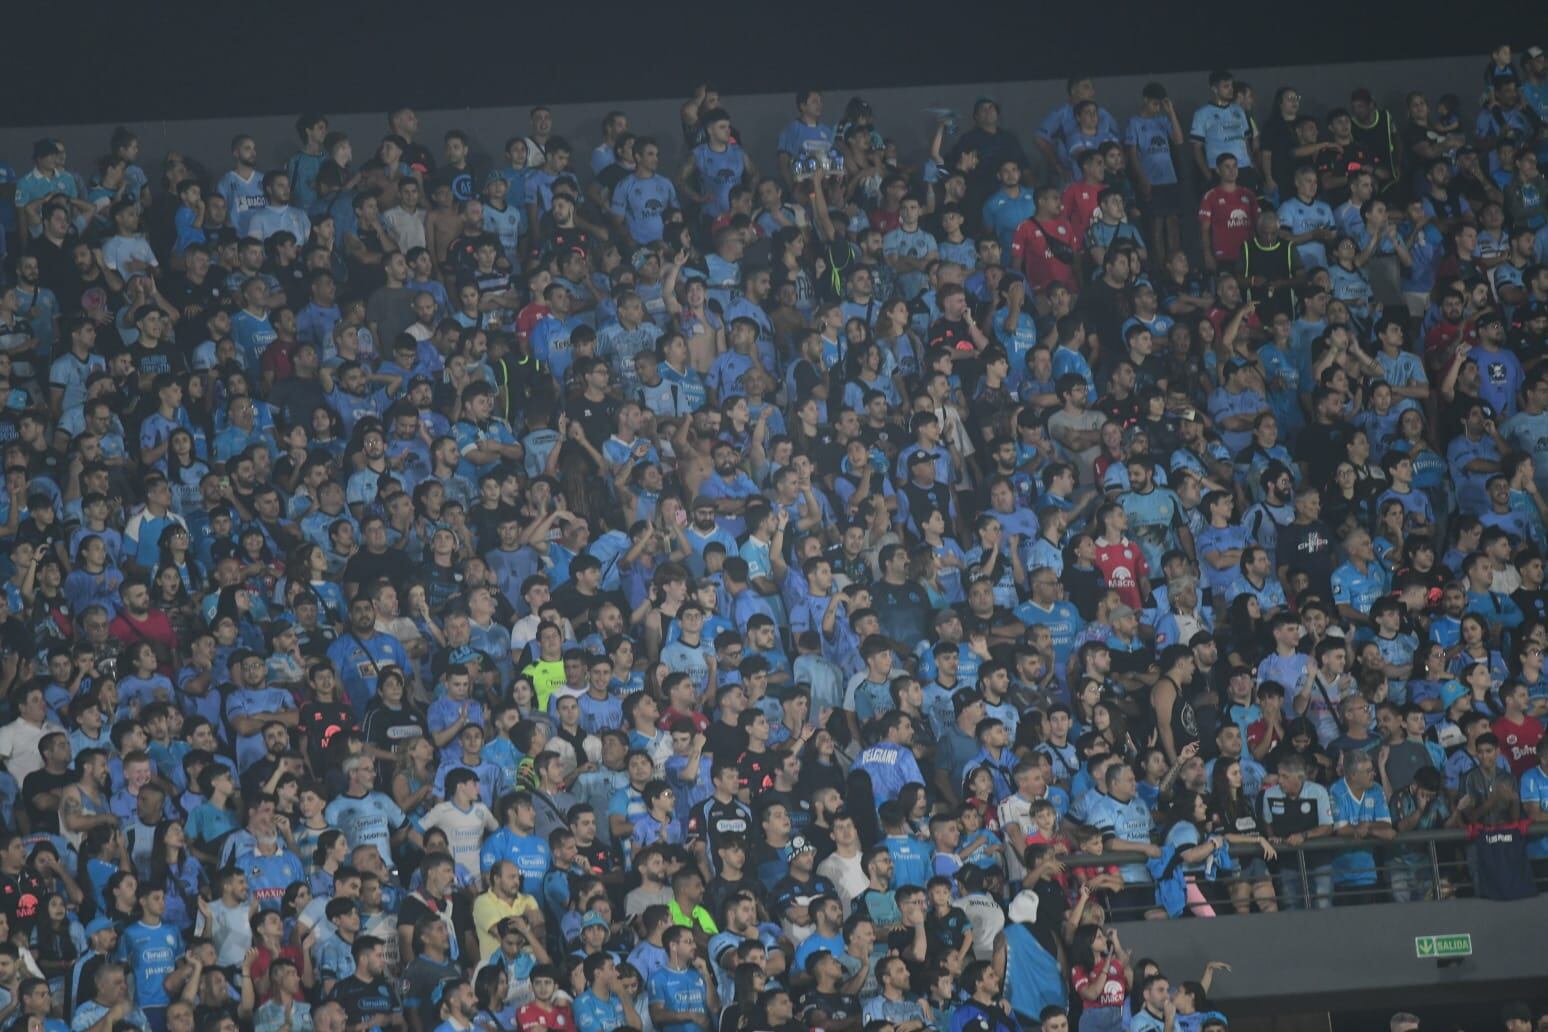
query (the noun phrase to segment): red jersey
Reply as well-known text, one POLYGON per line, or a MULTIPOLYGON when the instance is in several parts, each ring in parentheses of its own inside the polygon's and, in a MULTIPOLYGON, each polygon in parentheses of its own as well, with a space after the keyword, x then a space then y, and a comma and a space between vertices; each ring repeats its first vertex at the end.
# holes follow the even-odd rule
POLYGON ((1492 730, 1499 740, 1501 754, 1508 762, 1512 775, 1518 779, 1537 763, 1536 749, 1544 734, 1544 725, 1537 719, 1528 715, 1517 724, 1504 717, 1496 718, 1492 724, 1492 730))
POLYGON ((1065 188, 1062 198, 1065 215, 1082 242, 1098 208, 1098 198, 1105 185, 1100 183, 1094 184, 1076 181, 1065 188))
POLYGON ((884 235, 894 229, 900 228, 900 217, 898 212, 878 208, 869 213, 868 220, 872 228, 880 232, 884 235))
POLYGON ((1045 220, 1024 220, 1017 228, 1012 238, 1011 251, 1012 261, 1020 264, 1028 283, 1035 289, 1042 289, 1054 282, 1064 283, 1073 293, 1079 290, 1071 265, 1082 243, 1082 237, 1076 235, 1068 222, 1063 217, 1045 220))
POLYGON ((556 1006, 546 1005, 535 1000, 520 1007, 517 1012, 516 1027, 521 1030, 540 1028, 551 1030, 551 1032, 571 1032, 575 1027, 570 1006, 556 1006))
POLYGON ((526 305, 518 312, 516 320, 516 327, 518 338, 523 341, 529 340, 532 329, 538 321, 550 314, 550 308, 545 303, 534 301, 526 305))
POLYGON ((1095 565, 1109 587, 1117 593, 1123 603, 1137 610, 1143 607, 1142 583, 1148 585, 1150 573, 1144 555, 1137 543, 1126 538, 1119 542, 1103 543, 1100 538, 1096 545, 1095 565))
POLYGON ((1094 981, 1101 981, 1102 991, 1096 1000, 1083 1000, 1086 1009, 1120 1007, 1127 999, 1128 985, 1122 965, 1111 957, 1106 957, 1101 964, 1091 971, 1074 964, 1071 969, 1072 984, 1077 993, 1094 981))
POLYGON ((1234 261, 1240 259, 1246 243, 1253 233, 1259 212, 1258 200, 1253 192, 1239 186, 1228 188, 1222 185, 1211 189, 1202 198, 1198 215, 1202 231, 1217 260, 1234 261))
POLYGON ((710 720, 702 713, 697 711, 689 712, 681 712, 669 707, 663 711, 657 723, 659 729, 669 731, 680 721, 686 721, 692 724, 694 733, 704 733, 709 729, 710 720))
POLYGON ((132 620, 123 612, 110 623, 109 635, 126 646, 136 645, 141 642, 148 642, 154 647, 158 661, 158 671, 170 676, 173 671, 170 663, 177 650, 177 635, 169 619, 162 610, 151 608, 143 620, 132 620))
POLYGON ((1476 334, 1470 324, 1451 323, 1443 318, 1436 322, 1425 336, 1423 360, 1428 371, 1434 376, 1443 376, 1452 358, 1451 348, 1461 340, 1470 345, 1476 341, 1476 334))
POLYGON ((260 361, 261 371, 269 375, 276 382, 291 378, 293 373, 292 352, 298 341, 291 340, 285 342, 275 341, 264 351, 260 361))
MULTIPOLYGON (((1237 310, 1227 309, 1217 303, 1207 311, 1205 316, 1213 325, 1218 335, 1222 333, 1225 325, 1235 315, 1237 310)), ((1243 324, 1243 329, 1249 331, 1257 331, 1262 329, 1261 321, 1256 308, 1245 317, 1243 324)))

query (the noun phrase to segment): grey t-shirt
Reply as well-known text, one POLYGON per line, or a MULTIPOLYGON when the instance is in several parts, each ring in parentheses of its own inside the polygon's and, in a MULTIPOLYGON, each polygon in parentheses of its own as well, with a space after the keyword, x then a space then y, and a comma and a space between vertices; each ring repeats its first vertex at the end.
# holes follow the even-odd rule
POLYGON ((1414 777, 1419 770, 1431 765, 1430 755, 1423 742, 1410 739, 1388 748, 1386 771, 1389 781, 1389 795, 1393 795, 1406 789, 1412 784, 1414 777))

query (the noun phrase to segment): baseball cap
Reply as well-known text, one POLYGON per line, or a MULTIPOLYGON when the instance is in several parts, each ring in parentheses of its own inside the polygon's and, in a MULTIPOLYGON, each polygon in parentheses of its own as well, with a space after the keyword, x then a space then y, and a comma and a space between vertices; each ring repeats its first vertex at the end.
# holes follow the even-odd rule
POLYGON ((584 930, 591 927, 600 927, 605 929, 609 927, 608 921, 596 911, 592 910, 587 912, 582 919, 581 924, 581 929, 584 930))
POLYGON ((1226 364, 1227 372, 1235 372, 1249 367, 1251 363, 1244 359, 1240 358, 1233 358, 1226 364))
POLYGON ((1028 923, 1036 921, 1039 907, 1039 899, 1035 891, 1030 889, 1023 889, 1011 902, 1007 911, 1008 920, 1017 923, 1028 923))
POLYGON ((938 627, 953 620, 961 618, 956 610, 948 606, 936 611, 933 623, 938 627))
POLYGON ((799 854, 810 853, 816 853, 816 846, 803 835, 797 835, 792 838, 790 843, 792 856, 799 854))
POLYGON ((1180 414, 1181 420, 1191 422, 1204 423, 1205 420, 1202 414, 1195 408, 1190 407, 1183 410, 1180 414))
POLYGON ((1498 311, 1493 310, 1489 310, 1480 315, 1477 320, 1477 325, 1480 326, 1496 324, 1503 324, 1504 320, 1498 311))
POLYGON ((1109 624, 1121 618, 1136 616, 1135 610, 1131 607, 1123 603, 1112 608, 1109 612, 1109 624))
POLYGON ((90 921, 85 930, 85 934, 89 938, 102 930, 116 929, 116 927, 110 919, 104 916, 99 916, 90 921))
POLYGON ((693 499, 692 510, 709 509, 714 509, 717 501, 709 496, 700 494, 693 499))
POLYGON ((1440 696, 1443 703, 1443 711, 1450 708, 1457 700, 1468 694, 1468 689, 1454 679, 1448 681, 1441 687, 1440 696))
POLYGON ((1544 56, 1544 51, 1542 47, 1537 46, 1533 46, 1526 49, 1524 53, 1526 58, 1534 60, 1544 56))

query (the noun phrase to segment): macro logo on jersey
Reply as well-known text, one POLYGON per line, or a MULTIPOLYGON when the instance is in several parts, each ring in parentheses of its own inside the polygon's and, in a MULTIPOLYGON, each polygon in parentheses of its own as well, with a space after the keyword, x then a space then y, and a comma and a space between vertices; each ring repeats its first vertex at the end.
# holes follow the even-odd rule
POLYGON ((31 920, 37 916, 40 903, 40 899, 34 892, 20 889, 13 885, 6 885, 0 892, 6 897, 8 904, 13 896, 15 905, 9 907, 20 921, 31 920))
POLYGON ((1136 577, 1132 565, 1135 557, 1132 549, 1126 547, 1121 550, 1122 562, 1112 568, 1110 582, 1116 587, 1122 586, 1127 587, 1136 585, 1136 577))

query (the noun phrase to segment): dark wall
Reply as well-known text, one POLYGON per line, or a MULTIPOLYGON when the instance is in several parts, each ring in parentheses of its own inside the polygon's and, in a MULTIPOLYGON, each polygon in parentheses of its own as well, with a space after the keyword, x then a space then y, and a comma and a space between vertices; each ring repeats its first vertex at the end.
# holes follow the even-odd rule
POLYGON ((1347 908, 1324 911, 1134 923, 1118 925, 1124 945, 1137 957, 1153 957, 1172 980, 1198 980, 1208 960, 1226 960, 1234 970, 1216 976, 1210 996, 1221 1002, 1241 1001, 1243 1011, 1315 1012, 1374 1005, 1372 997, 1418 1003, 1523 996, 1548 973, 1548 953, 1541 948, 1543 928, 1548 927, 1548 896, 1510 903, 1467 900, 1347 908), (1415 936, 1471 933, 1474 955, 1447 965, 1415 957, 1415 936))
MULTIPOLYGON (((1236 75, 1256 87, 1258 118, 1266 112, 1277 86, 1294 85, 1304 93, 1303 112, 1319 116, 1330 107, 1343 105, 1354 87, 1367 86, 1401 121, 1403 94, 1418 87, 1434 97, 1446 91, 1459 94, 1470 125, 1479 87, 1478 57, 1331 65, 1235 69, 1236 75)), ((975 98, 985 94, 1000 100, 1003 126, 1017 132, 1030 153, 1036 125, 1066 99, 1062 79, 864 91, 883 133, 897 140, 906 160, 920 160, 935 124, 924 108, 950 105, 963 113, 962 128, 970 126, 968 114, 975 98)), ((132 124, 142 141, 142 166, 155 178, 161 156, 171 149, 189 154, 217 173, 229 167, 229 140, 237 131, 254 135, 259 145, 261 167, 279 166, 297 149, 293 113, 266 117, 132 124)), ((599 142, 601 117, 615 106, 627 111, 633 132, 658 136, 663 146, 663 167, 675 170, 682 151, 678 112, 680 98, 637 102, 554 105, 554 128, 576 148, 576 164, 589 171, 589 152, 599 142)), ((501 160, 505 139, 530 129, 526 106, 420 112, 421 138, 437 151, 442 133, 454 127, 471 134, 476 157, 501 160)), ((1104 77, 1098 81, 1098 100, 1112 111, 1121 129, 1136 110, 1142 85, 1154 78, 1167 85, 1186 132, 1192 111, 1207 100, 1206 72, 1104 77)), ((111 124, 0 129, 0 155, 21 173, 30 169, 31 142, 46 134, 66 142, 71 169, 84 173, 106 149, 111 124)), ((739 128, 752 145, 752 155, 762 170, 774 169, 774 141, 793 116, 793 96, 766 94, 723 98, 739 128)), ((381 113, 348 115, 331 113, 330 126, 350 133, 357 164, 369 157, 386 128, 381 113)), ((850 94, 836 91, 825 94, 825 122, 837 120, 850 94)), ((328 97, 317 97, 315 105, 327 112, 328 97)))

